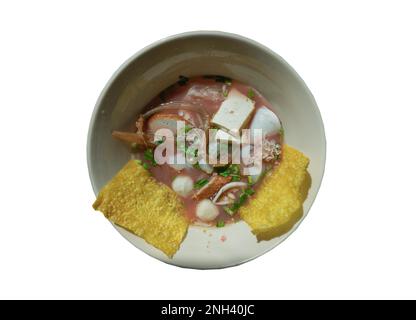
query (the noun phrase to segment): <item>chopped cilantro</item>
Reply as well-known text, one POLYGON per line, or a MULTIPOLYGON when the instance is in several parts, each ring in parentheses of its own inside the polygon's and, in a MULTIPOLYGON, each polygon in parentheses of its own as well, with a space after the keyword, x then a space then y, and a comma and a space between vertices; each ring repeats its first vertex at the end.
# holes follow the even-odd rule
POLYGON ((250 88, 247 93, 247 97, 253 100, 255 96, 254 90, 251 88, 250 88))
POLYGON ((149 169, 149 164, 147 163, 143 163, 143 168, 147 170, 149 169))
POLYGON ((216 225, 218 228, 224 227, 225 226, 225 222, 223 220, 219 220, 216 225))

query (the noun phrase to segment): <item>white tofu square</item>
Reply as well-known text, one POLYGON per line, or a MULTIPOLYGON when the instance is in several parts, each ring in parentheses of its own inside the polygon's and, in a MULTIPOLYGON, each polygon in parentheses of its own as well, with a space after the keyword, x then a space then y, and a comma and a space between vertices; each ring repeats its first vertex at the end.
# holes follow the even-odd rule
POLYGON ((232 89, 229 93, 226 100, 223 101, 219 109, 212 119, 211 123, 220 127, 231 133, 239 133, 242 128, 247 124, 252 114, 255 109, 254 106, 255 102, 241 93, 237 89, 232 89))
POLYGON ((221 130, 218 130, 215 136, 215 139, 221 143, 230 143, 228 142, 236 143, 240 143, 240 139, 220 129, 221 130))

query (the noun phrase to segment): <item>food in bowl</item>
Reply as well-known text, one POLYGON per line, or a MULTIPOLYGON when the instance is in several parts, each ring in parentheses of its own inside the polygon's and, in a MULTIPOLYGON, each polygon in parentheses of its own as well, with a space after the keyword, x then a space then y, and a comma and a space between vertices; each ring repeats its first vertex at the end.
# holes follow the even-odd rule
POLYGON ((132 120, 132 131, 113 131, 112 135, 130 148, 132 159, 100 192, 93 206, 113 222, 142 238, 171 257, 176 253, 185 237, 189 225, 221 228, 242 220, 248 224, 259 241, 272 239, 289 231, 302 215, 302 205, 310 185, 310 179, 307 169, 309 161, 305 155, 284 143, 283 125, 271 105, 255 88, 225 76, 208 75, 190 78, 180 75, 178 81, 164 90, 149 103, 143 112, 132 120))

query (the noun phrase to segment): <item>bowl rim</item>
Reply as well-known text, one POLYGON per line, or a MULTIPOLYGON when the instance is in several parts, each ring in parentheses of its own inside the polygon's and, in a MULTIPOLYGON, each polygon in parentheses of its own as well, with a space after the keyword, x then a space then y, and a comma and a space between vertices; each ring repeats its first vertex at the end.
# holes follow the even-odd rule
MULTIPOLYGON (((140 251, 157 260, 172 266, 190 269, 199 269, 203 270, 212 269, 221 269, 235 267, 260 257, 280 245, 293 233, 294 233, 309 213, 319 193, 325 174, 326 163, 327 143, 324 124, 321 113, 314 96, 305 82, 291 65, 284 60, 281 56, 266 46, 256 41, 244 36, 234 33, 215 30, 197 30, 179 33, 162 38, 144 47, 132 55, 120 65, 107 81, 96 102, 90 119, 87 137, 86 152, 87 150, 87 164, 90 181, 94 194, 97 195, 99 191, 95 184, 92 174, 91 145, 91 141, 100 107, 104 98, 118 76, 125 70, 139 57, 149 51, 163 44, 180 39, 196 37, 217 37, 236 40, 245 43, 265 52, 270 55, 290 71, 295 78, 302 86, 305 92, 312 101, 312 106, 319 119, 319 125, 322 133, 323 153, 323 165, 320 174, 321 178, 317 187, 315 196, 311 201, 309 209, 305 212, 301 218, 286 234, 282 235, 282 240, 257 254, 236 264, 225 265, 220 267, 204 268, 189 267, 176 264, 172 261, 167 261, 161 260, 142 250, 140 251)), ((112 222, 113 226, 122 237, 138 249, 133 243, 122 235, 112 222)))

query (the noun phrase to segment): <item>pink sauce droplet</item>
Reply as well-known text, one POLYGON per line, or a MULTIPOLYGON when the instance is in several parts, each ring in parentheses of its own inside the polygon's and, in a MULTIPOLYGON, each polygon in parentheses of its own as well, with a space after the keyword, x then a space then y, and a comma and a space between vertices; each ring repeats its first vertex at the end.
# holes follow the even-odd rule
POLYGON ((222 235, 220 239, 223 243, 224 242, 227 240, 227 237, 224 235, 222 235))

